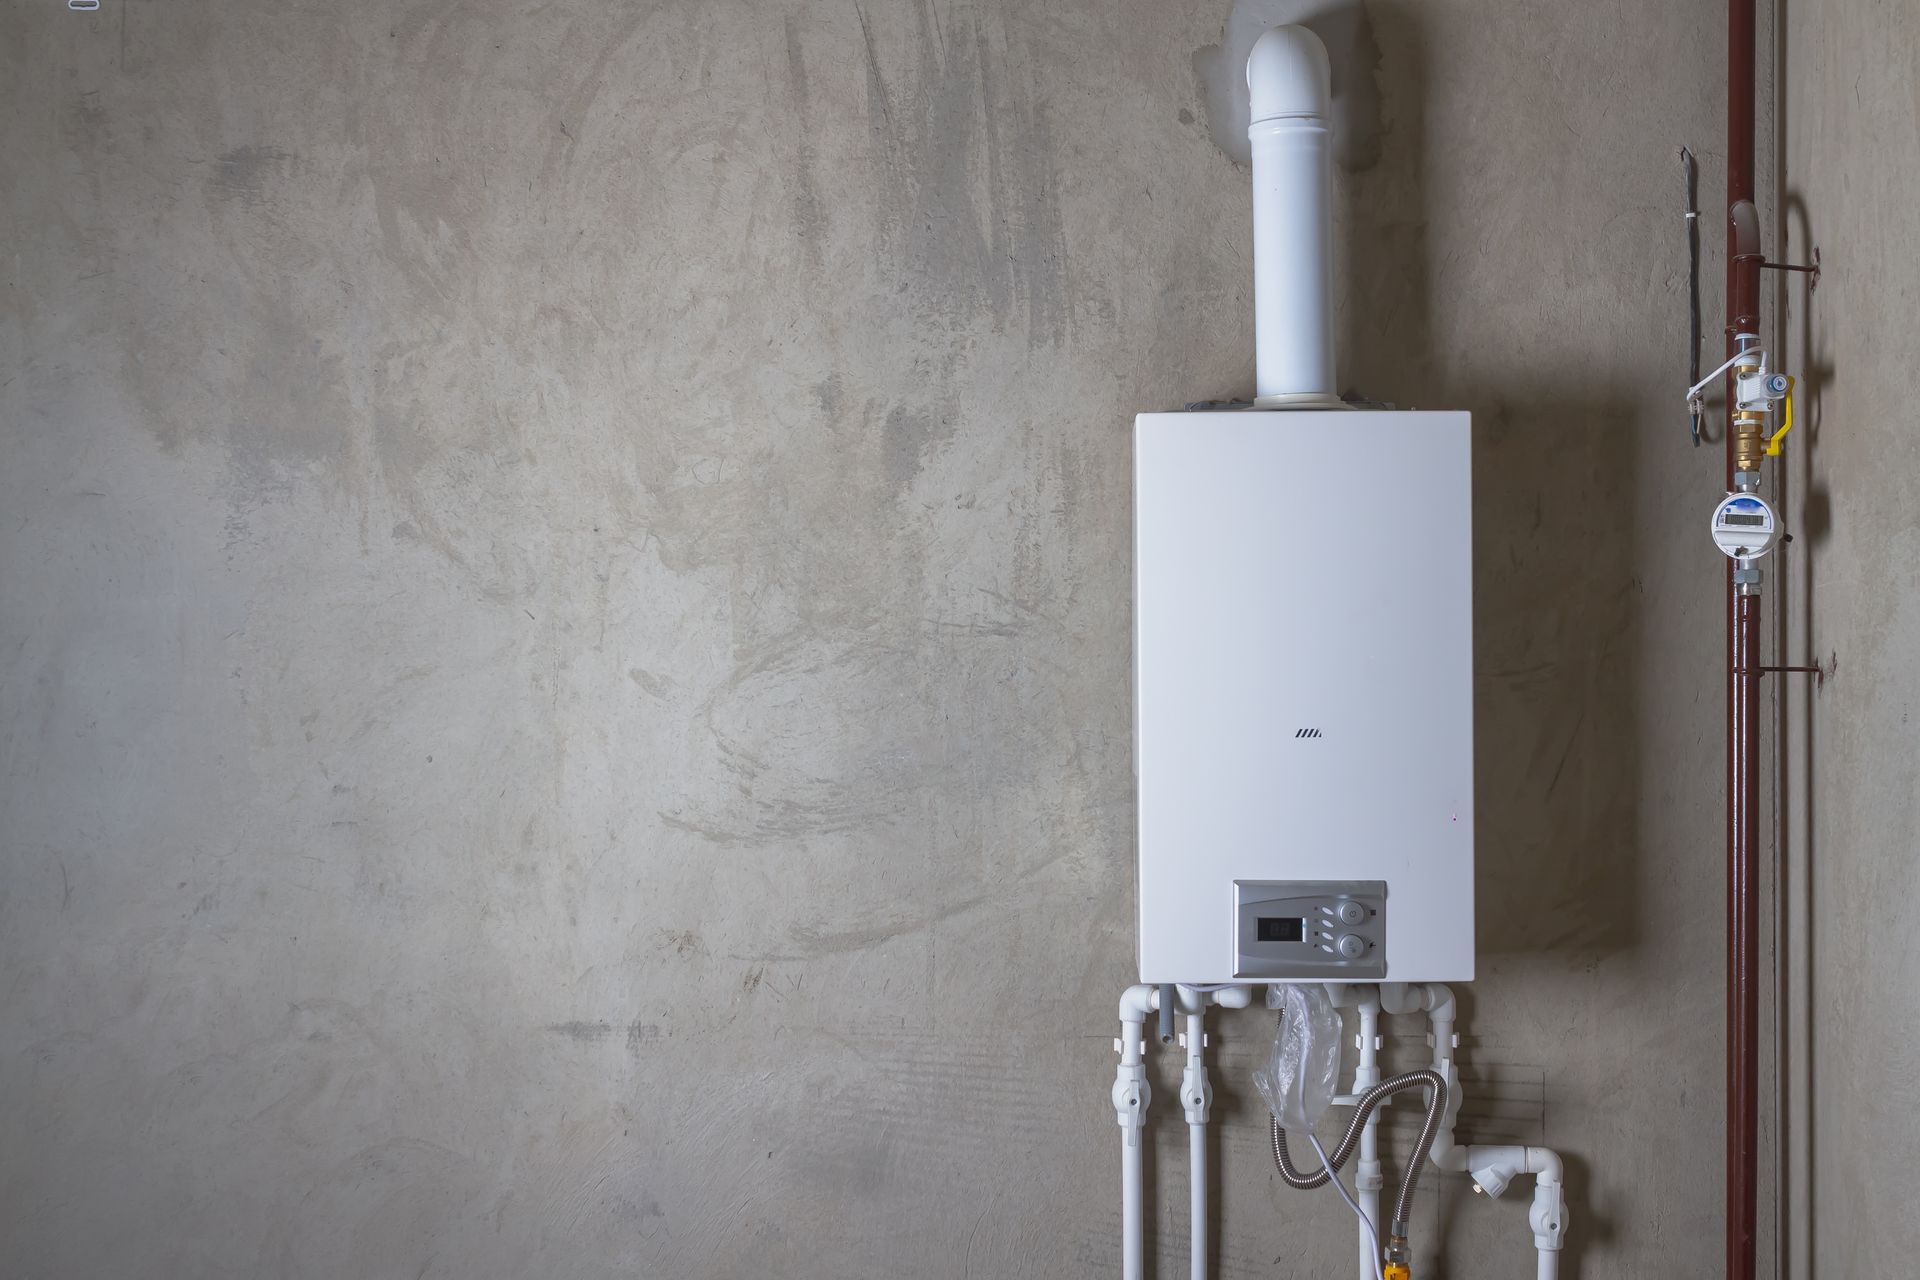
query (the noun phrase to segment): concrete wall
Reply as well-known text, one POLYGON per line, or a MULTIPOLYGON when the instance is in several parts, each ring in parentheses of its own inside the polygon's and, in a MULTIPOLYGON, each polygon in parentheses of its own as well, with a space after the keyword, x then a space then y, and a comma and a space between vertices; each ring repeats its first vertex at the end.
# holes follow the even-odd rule
MULTIPOLYGON (((0 804, 0 1258, 19 1276, 1097 1276, 1118 1269, 1110 1011, 1131 970, 1128 416, 1251 389, 1247 181, 1211 139, 1201 85, 1230 18, 1223 4, 649 5, 358 0, 301 6, 110 0, 89 17, 44 0, 0 2, 0 270, 0 804)), ((1699 497, 1719 469, 1684 436, 1684 265, 1675 146, 1718 137, 1717 6, 1652 0, 1577 6, 1378 2, 1342 16, 1342 97, 1371 132, 1343 150, 1343 381, 1380 400, 1476 413, 1482 980, 1463 996, 1468 1138, 1552 1143, 1571 1157, 1576 1274, 1589 1280, 1705 1273, 1719 1252, 1719 573, 1699 497)), ((1316 1277, 1346 1272, 1353 1226, 1335 1197, 1275 1190, 1246 1070, 1268 1027, 1252 1013, 1220 1027, 1219 1273, 1316 1277)), ((1525 1196, 1491 1204, 1430 1178, 1416 1227, 1424 1274, 1528 1275, 1525 1196)), ((1155 1154, 1154 1245, 1171 1275, 1184 1248, 1183 1133, 1167 1105, 1155 1154)), ((1910 584, 1914 548, 1837 519, 1833 531, 1910 584)), ((1904 711, 1859 700, 1855 757, 1895 740, 1904 711)), ((1860 575, 1858 625, 1890 638, 1907 608, 1860 575)), ((1864 412, 1844 415, 1858 475, 1886 461, 1864 412)), ((1859 214, 1848 255, 1872 262, 1876 221, 1859 214)))
POLYGON ((1817 690, 1798 683, 1781 693, 1790 744, 1785 840, 1794 982, 1785 1047, 1794 1088, 1789 1166, 1796 1216, 1812 1226, 1793 1238, 1794 1276, 1868 1274, 1909 1263, 1916 1239, 1909 1197, 1897 1187, 1920 1137, 1920 809, 1920 518, 1914 503, 1913 331, 1920 304, 1920 267, 1908 245, 1920 196, 1920 11, 1903 4, 1820 5, 1794 0, 1783 12, 1784 234, 1787 255, 1800 262, 1818 245, 1825 268, 1816 291, 1796 277, 1780 290, 1789 358, 1806 391, 1785 497, 1799 532, 1795 573, 1785 597, 1784 641, 1794 661, 1818 660, 1834 672, 1817 690))

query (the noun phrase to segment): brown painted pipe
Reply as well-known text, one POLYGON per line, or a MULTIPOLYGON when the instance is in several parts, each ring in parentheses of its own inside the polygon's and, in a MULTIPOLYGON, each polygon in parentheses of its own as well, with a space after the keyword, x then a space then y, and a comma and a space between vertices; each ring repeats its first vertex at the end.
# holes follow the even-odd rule
MULTIPOLYGON (((1759 1026, 1757 850, 1759 743, 1758 689, 1760 597, 1736 591, 1730 561, 1727 588, 1727 866, 1727 1171, 1726 1274, 1729 1280, 1754 1280, 1756 1273, 1759 1026)), ((1758 219, 1754 212, 1756 0, 1728 0, 1727 235, 1726 354, 1736 353, 1738 333, 1759 331, 1758 219)), ((1736 449, 1731 378, 1727 385, 1726 485, 1733 489, 1736 449)))

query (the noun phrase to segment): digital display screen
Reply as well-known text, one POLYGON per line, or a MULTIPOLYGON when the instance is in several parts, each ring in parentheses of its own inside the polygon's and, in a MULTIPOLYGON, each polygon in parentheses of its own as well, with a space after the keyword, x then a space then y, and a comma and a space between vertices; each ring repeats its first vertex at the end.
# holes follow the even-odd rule
POLYGON ((1256 938, 1261 942, 1300 942, 1304 940, 1304 919, 1297 917, 1257 917, 1256 938))
POLYGON ((1766 516, 1755 514, 1747 514, 1729 513, 1722 517, 1722 523, 1729 526, 1764 527, 1767 522, 1766 516))

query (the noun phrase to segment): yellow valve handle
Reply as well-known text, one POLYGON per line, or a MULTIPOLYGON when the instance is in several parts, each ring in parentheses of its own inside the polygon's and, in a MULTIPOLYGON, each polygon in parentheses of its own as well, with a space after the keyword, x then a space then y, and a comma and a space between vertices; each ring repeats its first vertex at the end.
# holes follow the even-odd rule
POLYGON ((1411 1273, 1409 1268, 1403 1264, 1389 1263, 1384 1270, 1384 1280, 1410 1280, 1411 1273))
POLYGON ((1793 401, 1794 379, 1788 376, 1786 394, 1784 398, 1784 406, 1782 424, 1779 430, 1769 437, 1765 450, 1766 456, 1777 457, 1781 455, 1783 446, 1783 439, 1793 427, 1793 401))

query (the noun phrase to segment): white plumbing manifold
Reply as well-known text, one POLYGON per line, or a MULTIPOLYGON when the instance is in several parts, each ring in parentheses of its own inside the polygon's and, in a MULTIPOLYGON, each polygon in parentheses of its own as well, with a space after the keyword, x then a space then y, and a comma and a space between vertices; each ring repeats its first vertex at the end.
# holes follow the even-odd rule
MULTIPOLYGON (((1351 1092, 1335 1097, 1335 1105, 1349 1105, 1380 1079, 1381 1015, 1425 1012, 1429 1020, 1433 1070, 1447 1082, 1447 1097, 1429 1157, 1438 1169, 1469 1174, 1477 1192, 1499 1198, 1516 1176, 1533 1175, 1535 1187, 1529 1222, 1537 1254, 1537 1280, 1554 1280, 1568 1225, 1563 1160, 1549 1148, 1512 1145, 1458 1146, 1452 1136, 1462 1097, 1454 1056, 1456 1007, 1452 992, 1443 984, 1329 984, 1327 989, 1335 1007, 1358 1010, 1357 1058, 1351 1092)), ((1145 1021, 1161 1007, 1161 988, 1140 984, 1127 989, 1119 1003, 1120 1036, 1114 1043, 1120 1059, 1111 1096, 1122 1139, 1123 1223, 1122 1280, 1142 1280, 1144 1273, 1143 1173, 1144 1131, 1151 1095, 1145 1072, 1145 1021)), ((1184 1028, 1179 1039, 1185 1054, 1180 1096, 1189 1134, 1191 1280, 1207 1280, 1209 1251, 1206 1135, 1213 1095, 1205 1064, 1205 1007, 1247 1008, 1252 986, 1216 988, 1173 987, 1184 1028)), ((1378 1223, 1384 1178, 1375 1128, 1381 1110, 1377 1107, 1362 1130, 1355 1176, 1358 1203, 1369 1220, 1378 1223)), ((1359 1274, 1362 1280, 1379 1280, 1379 1264, 1365 1226, 1359 1226, 1359 1274)))
MULTIPOLYGON (((1145 1018, 1161 1007, 1161 989, 1150 985, 1128 987, 1118 1004, 1122 1035, 1114 1043, 1120 1059, 1111 1095, 1117 1122, 1122 1129, 1123 1185, 1123 1280, 1140 1280, 1144 1272, 1143 1173, 1143 1132, 1151 1095, 1144 1068, 1145 1018)), ((1190 1280, 1207 1280, 1208 1266, 1206 1126, 1210 1117, 1212 1090, 1203 1058, 1207 1043, 1203 1017, 1209 1003, 1223 1008, 1246 1008, 1251 1001, 1252 987, 1240 986, 1211 989, 1182 986, 1174 988, 1184 1027, 1179 1040, 1187 1058, 1180 1089, 1183 1110, 1189 1129, 1190 1224, 1190 1280)))

